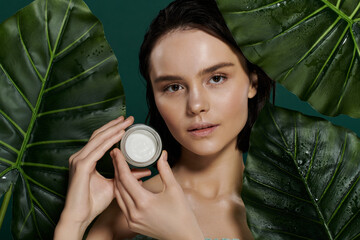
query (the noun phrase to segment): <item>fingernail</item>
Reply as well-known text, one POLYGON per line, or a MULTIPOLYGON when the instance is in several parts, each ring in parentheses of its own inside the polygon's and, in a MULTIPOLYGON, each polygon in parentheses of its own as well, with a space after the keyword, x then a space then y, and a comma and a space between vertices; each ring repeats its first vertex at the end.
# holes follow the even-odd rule
POLYGON ((162 157, 163 160, 166 161, 167 153, 165 150, 163 150, 162 157))
POLYGON ((129 120, 133 119, 135 118, 133 116, 130 116, 126 118, 125 121, 131 121, 129 120))

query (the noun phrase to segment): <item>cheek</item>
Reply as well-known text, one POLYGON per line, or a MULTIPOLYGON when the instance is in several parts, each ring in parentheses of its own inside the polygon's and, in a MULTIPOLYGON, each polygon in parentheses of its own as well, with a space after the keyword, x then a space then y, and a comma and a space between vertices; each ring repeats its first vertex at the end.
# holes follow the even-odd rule
POLYGON ((229 125, 235 133, 239 133, 242 129, 247 121, 248 113, 248 90, 244 88, 238 88, 234 88, 230 90, 225 95, 216 102, 218 111, 223 115, 225 121, 229 122, 229 125))
POLYGON ((230 89, 229 90, 221 96, 223 97, 219 97, 217 101, 214 102, 217 104, 217 109, 223 109, 223 111, 230 115, 234 115, 238 114, 241 115, 245 112, 243 111, 246 110, 245 113, 247 113, 248 98, 248 90, 242 87, 234 87, 230 89))
POLYGON ((176 130, 176 126, 179 126, 179 124, 182 118, 181 119, 180 112, 183 110, 181 109, 182 105, 181 104, 177 104, 171 103, 173 102, 168 100, 170 99, 163 99, 160 97, 156 98, 155 96, 155 102, 159 112, 166 124, 169 130, 172 134, 173 135, 177 133, 173 132, 176 130))

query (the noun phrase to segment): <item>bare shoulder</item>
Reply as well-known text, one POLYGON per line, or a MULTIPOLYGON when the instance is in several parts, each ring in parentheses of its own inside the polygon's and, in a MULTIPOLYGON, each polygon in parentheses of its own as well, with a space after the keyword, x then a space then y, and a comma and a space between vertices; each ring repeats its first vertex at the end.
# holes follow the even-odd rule
MULTIPOLYGON (((91 240, 102 239, 130 239, 136 236, 138 234, 133 232, 128 228, 128 224, 126 219, 115 199, 113 201, 105 211, 99 215, 95 222, 90 231, 87 239, 91 240)), ((162 191, 163 185, 160 177, 161 176, 157 175, 143 182, 142 186, 149 191, 154 193, 158 193, 162 191)))

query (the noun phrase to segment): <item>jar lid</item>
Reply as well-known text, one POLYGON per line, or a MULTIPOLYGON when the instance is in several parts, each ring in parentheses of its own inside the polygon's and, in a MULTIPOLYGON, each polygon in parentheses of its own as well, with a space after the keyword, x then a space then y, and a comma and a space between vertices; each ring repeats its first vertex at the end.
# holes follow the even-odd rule
POLYGON ((154 163, 159 157, 161 153, 162 149, 162 144, 161 139, 158 133, 152 128, 144 124, 134 124, 127 129, 124 135, 121 140, 120 144, 120 148, 128 163, 135 167, 147 167, 154 163))

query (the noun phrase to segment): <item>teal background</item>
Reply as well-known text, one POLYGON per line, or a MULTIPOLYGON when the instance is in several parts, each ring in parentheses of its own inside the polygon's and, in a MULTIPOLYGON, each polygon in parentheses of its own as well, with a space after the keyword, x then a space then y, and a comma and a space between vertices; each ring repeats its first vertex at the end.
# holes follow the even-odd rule
MULTIPOLYGON (((151 20, 155 17, 159 10, 166 6, 172 0, 137 0, 133 1, 113 0, 85 0, 92 11, 100 20, 103 24, 106 37, 114 51, 119 63, 119 72, 125 89, 126 97, 127 115, 133 115, 135 118, 135 122, 144 122, 147 113, 147 109, 145 97, 145 82, 140 76, 138 69, 138 52, 145 32, 151 20)), ((306 114, 325 118, 337 125, 343 126, 352 130, 359 136, 360 134, 360 119, 353 119, 344 115, 333 118, 324 116, 318 113, 314 110, 306 103, 299 100, 296 96, 289 92, 281 86, 277 84, 276 91, 276 105, 295 110, 300 111, 306 114)), ((0 0, 0 23, 14 14, 23 7, 32 2, 29 0, 0 0)), ((10 232, 11 209, 8 209, 4 223, 0 231, 0 239, 12 239, 10 232)))

